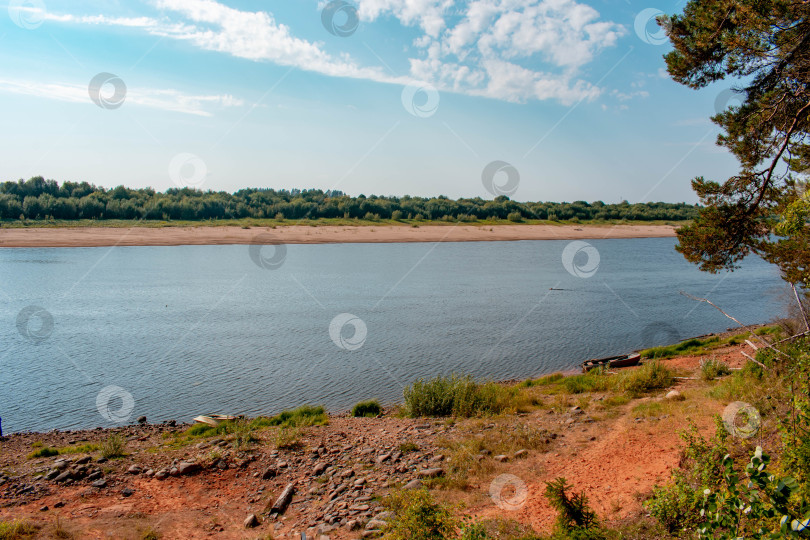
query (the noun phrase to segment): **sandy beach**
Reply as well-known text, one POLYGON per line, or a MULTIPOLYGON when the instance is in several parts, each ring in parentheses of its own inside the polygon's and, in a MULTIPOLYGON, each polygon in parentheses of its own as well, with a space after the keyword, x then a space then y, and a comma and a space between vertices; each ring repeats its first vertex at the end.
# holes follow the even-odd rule
POLYGON ((293 225, 274 228, 264 227, 244 228, 233 226, 170 227, 154 228, 147 227, 13 228, 0 229, 0 247, 66 247, 212 245, 264 243, 272 241, 288 244, 422 242, 501 241, 669 237, 675 236, 675 227, 666 225, 511 225, 475 226, 471 225, 373 226, 318 226, 293 225))

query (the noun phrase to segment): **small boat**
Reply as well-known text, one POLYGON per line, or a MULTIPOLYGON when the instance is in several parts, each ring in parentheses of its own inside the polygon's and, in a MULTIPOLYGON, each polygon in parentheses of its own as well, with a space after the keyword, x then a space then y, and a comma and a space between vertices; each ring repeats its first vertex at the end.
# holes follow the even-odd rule
POLYGON ((233 415, 213 414, 203 415, 198 416, 193 419, 195 422, 207 424, 213 426, 218 426, 220 422, 225 421, 231 420, 235 420, 239 417, 233 415))
POLYGON ((582 363, 582 369, 585 374, 592 369, 600 367, 620 368, 634 366, 638 364, 640 360, 640 353, 631 353, 627 354, 614 356, 597 359, 588 360, 582 363))

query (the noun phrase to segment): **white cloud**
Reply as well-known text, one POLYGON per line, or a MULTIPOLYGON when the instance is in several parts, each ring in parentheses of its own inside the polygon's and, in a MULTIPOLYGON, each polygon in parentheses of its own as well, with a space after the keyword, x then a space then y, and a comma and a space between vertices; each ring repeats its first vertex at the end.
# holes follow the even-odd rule
POLYGON ((271 13, 238 10, 213 0, 151 0, 163 13, 160 18, 143 17, 127 18, 102 16, 48 15, 53 20, 68 23, 109 25, 141 28, 148 33, 185 41, 199 48, 257 61, 267 61, 332 76, 362 79, 403 85, 414 79, 426 81, 441 90, 482 96, 515 102, 554 99, 566 104, 597 97, 602 90, 578 76, 580 68, 593 61, 603 48, 614 46, 625 30, 617 23, 602 21, 596 9, 572 0, 472 0, 468 2, 449 0, 357 0, 359 18, 368 25, 381 18, 394 18, 402 25, 418 28, 422 34, 413 42, 417 52, 410 59, 410 74, 395 77, 380 67, 364 66, 345 54, 336 55, 326 52, 324 44, 295 37, 287 25, 278 22, 271 13))
MULTIPOLYGON (((229 95, 196 95, 186 94, 173 89, 161 89, 133 88, 126 91, 125 104, 143 106, 157 109, 201 116, 213 116, 209 108, 220 107, 235 107, 244 105, 244 101, 229 95)), ((66 102, 92 104, 88 91, 88 84, 60 83, 47 83, 25 80, 0 79, 0 91, 52 99, 66 102)))

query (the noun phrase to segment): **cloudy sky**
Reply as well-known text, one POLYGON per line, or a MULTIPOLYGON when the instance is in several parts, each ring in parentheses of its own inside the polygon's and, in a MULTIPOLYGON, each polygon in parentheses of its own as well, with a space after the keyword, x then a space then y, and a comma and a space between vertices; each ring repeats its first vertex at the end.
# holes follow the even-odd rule
POLYGON ((735 172, 735 160, 714 145, 717 131, 707 118, 733 98, 726 83, 696 93, 669 80, 662 57, 670 48, 651 19, 660 12, 681 12, 684 2, 639 2, 635 0, 336 0, 132 0, 126 1, 8 0, 0 17, 0 115, 2 119, 0 181, 40 175, 53 179, 164 189, 178 185, 231 191, 244 187, 340 189, 350 194, 479 196, 491 198, 480 179, 484 167, 496 159, 511 164, 520 175, 516 200, 695 201, 688 182, 697 174, 720 180, 735 172))

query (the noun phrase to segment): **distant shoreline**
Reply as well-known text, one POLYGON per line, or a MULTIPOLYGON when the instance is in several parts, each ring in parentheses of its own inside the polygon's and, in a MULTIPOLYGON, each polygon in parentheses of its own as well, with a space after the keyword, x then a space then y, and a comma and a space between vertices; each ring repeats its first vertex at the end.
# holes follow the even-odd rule
POLYGON ((544 225, 526 224, 506 225, 430 224, 415 226, 387 225, 326 225, 320 226, 296 225, 240 227, 235 226, 109 227, 48 227, 0 228, 0 247, 74 247, 141 246, 216 245, 281 243, 286 244, 437 242, 600 239, 674 237, 676 229, 674 225, 616 225, 612 224, 596 225, 544 225))

